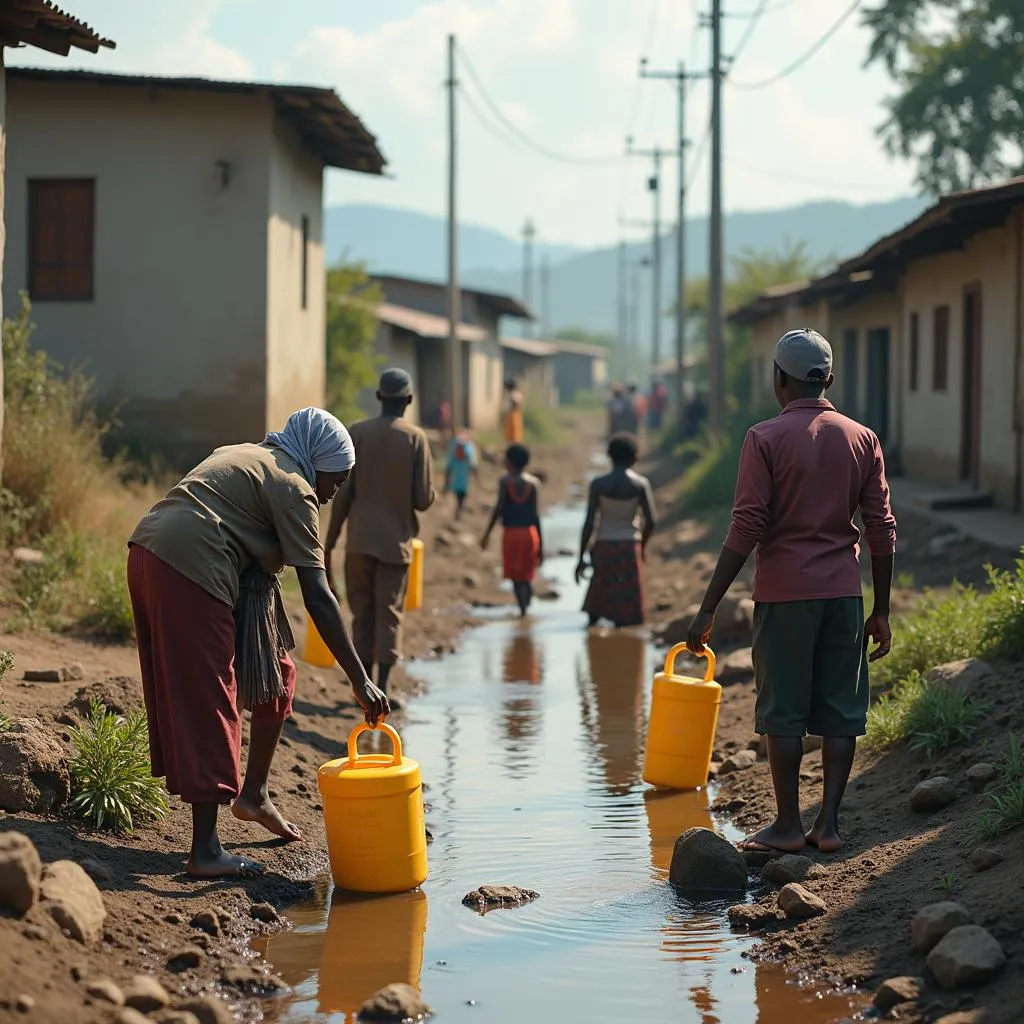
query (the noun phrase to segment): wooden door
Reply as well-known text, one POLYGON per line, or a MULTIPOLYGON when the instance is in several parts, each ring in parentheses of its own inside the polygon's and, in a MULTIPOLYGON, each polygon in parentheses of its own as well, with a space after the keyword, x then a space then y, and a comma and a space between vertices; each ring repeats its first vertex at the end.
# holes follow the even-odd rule
POLYGON ((982 293, 980 284, 971 284, 964 289, 963 314, 962 400, 961 479, 976 489, 980 484, 981 456, 981 359, 982 337, 982 293))
POLYGON ((888 440, 890 383, 890 333, 888 328, 878 328, 867 331, 867 386, 866 423, 875 433, 884 447, 888 440))

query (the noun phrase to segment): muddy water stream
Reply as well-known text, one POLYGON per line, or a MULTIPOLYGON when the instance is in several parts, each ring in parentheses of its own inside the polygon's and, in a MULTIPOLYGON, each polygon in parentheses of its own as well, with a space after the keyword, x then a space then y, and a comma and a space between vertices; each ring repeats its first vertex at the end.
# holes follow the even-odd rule
MULTIPOLYGON (((420 763, 425 781, 431 875, 421 892, 364 900, 333 892, 325 879, 314 904, 289 910, 295 928, 256 943, 294 992, 269 1012, 274 1021, 349 1021, 365 999, 387 983, 402 981, 420 988, 439 1021, 509 1024, 581 1021, 670 1024, 828 1024, 849 1018, 859 1004, 848 997, 800 987, 779 968, 754 964, 741 956, 753 940, 729 932, 724 904, 695 905, 673 893, 666 879, 674 840, 688 827, 713 827, 707 793, 653 793, 640 780, 649 686, 658 656, 640 634, 585 631, 571 558, 552 558, 543 571, 559 582, 560 599, 536 604, 531 621, 495 621, 467 635, 459 654, 414 668, 429 683, 426 695, 412 702, 402 732, 406 753, 420 763), (542 894, 534 904, 481 916, 461 905, 461 896, 482 883, 518 884, 542 894)), ((575 547, 580 523, 579 511, 553 511, 545 524, 548 550, 575 547)))

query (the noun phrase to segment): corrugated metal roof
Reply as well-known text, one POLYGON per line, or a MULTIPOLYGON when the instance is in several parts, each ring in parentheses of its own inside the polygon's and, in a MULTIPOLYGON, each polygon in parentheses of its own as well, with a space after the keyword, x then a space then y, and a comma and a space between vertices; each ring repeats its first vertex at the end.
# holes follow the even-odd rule
MULTIPOLYGON (((508 295, 462 286, 460 292, 474 296, 491 306, 497 314, 533 321, 535 318, 528 308, 517 299, 508 295)), ((391 281, 399 284, 403 283, 426 286, 438 289, 447 289, 446 283, 441 281, 384 273, 370 274, 372 279, 381 282, 391 281)))
POLYGON ((78 71, 62 71, 31 68, 12 68, 7 71, 8 79, 72 85, 86 84, 114 88, 134 88, 159 91, 206 92, 267 97, 272 102, 278 114, 296 130, 302 144, 329 166, 359 172, 378 175, 383 173, 386 161, 378 146, 375 138, 333 90, 319 87, 250 82, 220 81, 203 78, 184 78, 153 76, 137 76, 78 71))
MULTIPOLYGON (((449 333, 449 319, 390 303, 382 303, 376 307, 376 314, 379 320, 387 324, 410 332, 429 340, 442 340, 447 338, 449 333)), ((477 342, 487 340, 489 336, 485 329, 464 323, 459 325, 459 339, 466 342, 477 342)))
POLYGON ((551 342, 556 346, 559 353, 587 356, 597 359, 607 359, 610 354, 610 349, 599 345, 581 342, 577 342, 560 339, 555 339, 551 342))
POLYGON ((557 354, 558 350, 557 345, 547 341, 536 339, 531 339, 504 337, 500 339, 501 347, 537 358, 548 358, 557 354))
POLYGON ((99 36, 94 29, 69 13, 62 10, 49 0, 8 0, 0 4, 0 46, 29 45, 65 56, 75 47, 96 53, 100 47, 115 48, 115 41, 99 36))

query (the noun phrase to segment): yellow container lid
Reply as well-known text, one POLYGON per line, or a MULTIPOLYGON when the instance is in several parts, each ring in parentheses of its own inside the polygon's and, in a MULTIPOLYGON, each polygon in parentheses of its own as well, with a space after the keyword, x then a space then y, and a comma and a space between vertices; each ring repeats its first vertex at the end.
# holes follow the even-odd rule
POLYGON ((421 774, 418 762, 403 756, 401 740, 397 732, 384 722, 375 727, 362 723, 353 730, 348 739, 348 757, 328 761, 319 768, 317 781, 320 793, 326 797, 341 797, 349 799, 368 799, 402 794, 417 789, 421 784, 421 774), (377 728, 392 740, 393 755, 381 754, 359 755, 357 748, 359 735, 377 728))
POLYGON ((704 679, 676 674, 674 670, 676 657, 685 651, 690 651, 687 643, 680 643, 673 646, 667 653, 663 672, 656 675, 654 679, 655 689, 668 691, 672 685, 691 687, 708 691, 708 695, 720 693, 721 687, 714 679, 716 660, 714 653, 711 648, 706 646, 701 656, 706 658, 707 666, 704 679))

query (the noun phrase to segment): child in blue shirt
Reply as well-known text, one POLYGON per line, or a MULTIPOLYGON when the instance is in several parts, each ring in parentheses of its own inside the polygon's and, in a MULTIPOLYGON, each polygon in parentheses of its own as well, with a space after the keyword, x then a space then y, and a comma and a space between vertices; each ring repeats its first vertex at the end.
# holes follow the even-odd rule
POLYGON ((447 455, 445 485, 445 493, 451 492, 455 495, 456 503, 455 520, 460 519, 469 488, 470 478, 477 470, 477 461, 475 447, 464 432, 460 432, 450 442, 447 455))

